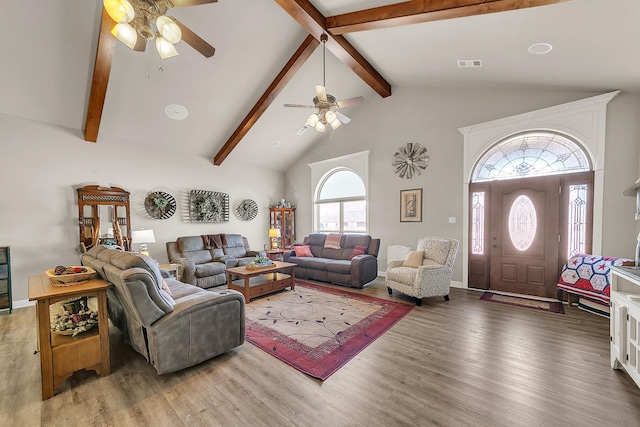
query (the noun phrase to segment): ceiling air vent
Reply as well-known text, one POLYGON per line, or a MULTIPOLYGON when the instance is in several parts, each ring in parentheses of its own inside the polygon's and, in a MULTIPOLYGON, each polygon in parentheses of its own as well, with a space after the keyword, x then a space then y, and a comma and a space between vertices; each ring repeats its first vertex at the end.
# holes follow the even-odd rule
POLYGON ((301 135, 305 133, 310 127, 311 126, 306 123, 296 132, 297 135, 301 135))
POLYGON ((459 60, 457 61, 459 69, 460 68, 477 67, 482 67, 483 65, 481 60, 459 60))

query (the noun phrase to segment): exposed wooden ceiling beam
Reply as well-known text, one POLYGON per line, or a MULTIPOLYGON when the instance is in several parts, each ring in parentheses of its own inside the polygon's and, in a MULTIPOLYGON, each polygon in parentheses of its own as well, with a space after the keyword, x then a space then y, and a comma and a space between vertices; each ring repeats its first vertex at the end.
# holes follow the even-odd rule
POLYGON ((456 18, 548 5, 566 2, 575 0, 459 0, 455 1, 449 0, 414 0, 329 17, 325 19, 326 28, 331 35, 337 35, 361 31, 377 29, 456 18))
POLYGON ((334 36, 327 32, 326 23, 326 18, 307 0, 275 0, 278 4, 312 35, 318 40, 324 32, 330 35, 326 44, 327 49, 349 67, 364 81, 376 91, 380 96, 387 97, 391 95, 391 86, 359 52, 342 36, 334 36))
POLYGON ((94 67, 93 76, 85 125, 85 141, 96 142, 98 135, 104 104, 110 73, 112 61, 115 49, 115 43, 116 39, 109 33, 114 24, 103 7, 102 12, 101 24, 94 67))
POLYGON ((252 127, 258 119, 266 110, 271 104, 310 56, 319 44, 319 41, 311 35, 308 35, 304 41, 257 102, 232 135, 214 157, 214 165, 220 165, 252 127))

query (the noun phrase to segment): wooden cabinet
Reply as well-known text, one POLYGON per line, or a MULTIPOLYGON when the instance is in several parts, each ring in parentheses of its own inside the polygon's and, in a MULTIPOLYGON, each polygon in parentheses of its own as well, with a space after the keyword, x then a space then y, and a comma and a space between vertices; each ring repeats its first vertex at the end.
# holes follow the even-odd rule
POLYGON ((126 250, 130 250, 131 246, 130 207, 129 201, 130 193, 118 187, 104 187, 93 185, 77 188, 78 198, 80 243, 87 249, 97 244, 117 245, 126 250))
POLYGON ((295 208, 270 208, 270 228, 280 229, 281 237, 278 246, 280 248, 292 248, 295 241, 295 208))
POLYGON ((610 300, 611 304, 610 317, 610 351, 611 367, 615 369, 623 368, 639 387, 640 385, 640 269, 636 267, 611 267, 612 277, 610 300))
POLYGON ((42 400, 52 397, 63 381, 80 369, 93 370, 102 376, 110 375, 109 331, 108 324, 106 289, 111 285, 107 281, 95 279, 71 286, 59 287, 52 286, 47 274, 29 276, 28 290, 30 301, 36 301, 36 321, 38 329, 38 346, 40 354, 42 390, 42 400), (97 297, 98 307, 98 327, 75 336, 62 335, 51 331, 51 318, 50 305, 73 297, 97 297))
POLYGON ((0 310, 4 310, 8 309, 10 314, 12 310, 11 281, 10 247, 0 247, 0 310))

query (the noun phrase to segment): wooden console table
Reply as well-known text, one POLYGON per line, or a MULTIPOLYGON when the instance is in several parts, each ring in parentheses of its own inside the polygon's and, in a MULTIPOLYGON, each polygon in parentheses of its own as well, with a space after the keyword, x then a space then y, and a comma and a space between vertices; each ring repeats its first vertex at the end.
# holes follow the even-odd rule
POLYGON ((42 391, 42 400, 52 397, 63 381, 69 377, 76 371, 82 369, 93 370, 101 376, 110 375, 109 335, 106 294, 106 289, 111 286, 109 282, 103 280, 93 279, 77 285, 60 287, 52 286, 46 274, 29 276, 28 293, 29 301, 36 301, 36 319, 38 330, 38 341, 41 365, 42 391), (59 334, 51 331, 50 322, 50 304, 81 296, 97 297, 98 305, 98 327, 73 337, 59 334))

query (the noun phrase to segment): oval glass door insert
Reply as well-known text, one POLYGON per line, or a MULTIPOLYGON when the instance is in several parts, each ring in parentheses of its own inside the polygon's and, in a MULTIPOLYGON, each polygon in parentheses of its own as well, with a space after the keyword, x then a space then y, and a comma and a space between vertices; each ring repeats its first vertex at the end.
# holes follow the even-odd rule
POLYGON ((535 207, 530 198, 524 195, 520 195, 514 201, 510 209, 508 220, 508 228, 510 238, 515 248, 520 251, 525 251, 531 246, 535 239, 537 227, 537 217, 535 207))

